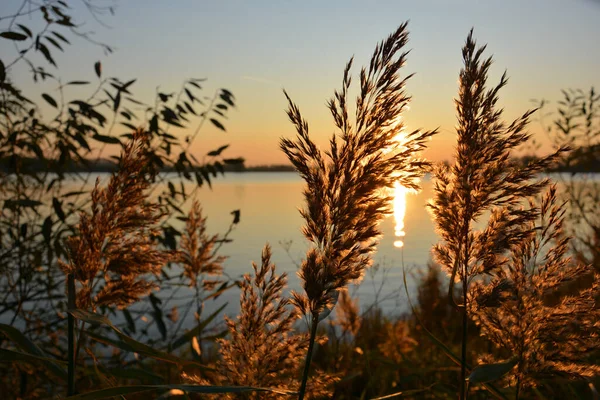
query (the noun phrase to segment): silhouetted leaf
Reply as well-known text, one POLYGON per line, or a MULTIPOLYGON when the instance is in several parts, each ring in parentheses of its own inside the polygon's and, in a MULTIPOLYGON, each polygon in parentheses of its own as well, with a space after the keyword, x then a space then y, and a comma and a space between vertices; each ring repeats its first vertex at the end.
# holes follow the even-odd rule
POLYGON ((134 131, 138 128, 134 125, 130 123, 125 122, 121 122, 121 126, 122 125, 134 131))
POLYGON ((210 173, 213 177, 217 177, 218 174, 217 171, 212 164, 208 163, 205 167, 210 173))
POLYGON ((53 21, 50 17, 46 7, 45 6, 41 6, 43 7, 40 7, 40 11, 42 11, 44 20, 49 24, 53 22, 53 21))
MULTIPOLYGON (((34 343, 16 328, 12 326, 4 324, 0 324, 0 333, 4 334, 9 339, 21 350, 37 358, 42 358, 42 360, 37 360, 46 366, 46 368, 56 375, 64 379, 67 377, 66 371, 58 365, 60 361, 51 359, 34 343)), ((11 355, 16 357, 20 355, 13 354, 11 355)))
POLYGON ((47 102, 51 105, 56 108, 58 108, 58 104, 57 103, 51 96, 45 93, 43 93, 42 96, 46 102, 47 102))
POLYGON ((8 208, 9 209, 14 210, 18 207, 21 207, 34 208, 38 206, 43 204, 42 202, 35 200, 27 199, 9 200, 11 199, 4 201, 4 208, 8 208))
POLYGON ((221 153, 223 151, 229 147, 229 145, 224 145, 220 147, 219 148, 208 153, 206 154, 209 156, 219 156, 221 153))
POLYGON ((40 52, 42 52, 42 53, 48 62, 53 65, 56 66, 56 64, 50 53, 49 49, 43 43, 39 43, 38 41, 38 45, 37 47, 40 52))
POLYGON ((4 63, 0 60, 0 83, 4 82, 6 78, 6 71, 4 63))
POLYGON ((211 110, 218 115, 224 118, 227 118, 225 114, 225 113, 220 110, 216 109, 211 110))
POLYGON ((218 128, 224 131, 226 131, 225 127, 222 124, 222 123, 217 120, 213 118, 211 118, 210 121, 218 128))
POLYGON ((62 47, 56 40, 49 36, 45 36, 46 39, 53 45, 57 48, 62 51, 64 51, 62 47))
POLYGON ((235 217, 234 218, 232 222, 234 224, 238 224, 240 221, 240 210, 235 210, 230 213, 231 214, 235 217))
POLYGON ((203 178, 208 184, 210 188, 212 188, 212 184, 210 178, 210 177, 206 168, 200 167, 199 170, 203 178))
POLYGON ((113 106, 113 110, 115 113, 118 109, 120 104, 121 98, 121 91, 118 91, 114 99, 113 106))
POLYGON ((201 175, 198 170, 197 172, 196 170, 195 175, 196 181, 198 186, 202 186, 203 182, 203 180, 201 175))
POLYGON ((52 226, 53 224, 51 216, 47 216, 42 226, 42 234, 46 243, 46 244, 50 245, 51 240, 52 226))
POLYGON ((188 111, 193 114, 196 115, 197 115, 196 111, 195 111, 191 105, 191 104, 186 101, 185 100, 184 104, 188 111))
POLYGON ((100 78, 101 76, 102 70, 102 66, 100 61, 97 61, 94 65, 94 69, 97 76, 98 77, 100 78))
POLYGON ((60 220, 64 222, 66 217, 64 212, 62 208, 62 203, 55 197, 53 197, 52 201, 54 210, 60 220))
POLYGON ((40 364, 40 362, 49 362, 61 364, 68 364, 63 361, 37 355, 26 353, 5 349, 0 349, 0 362, 9 362, 18 361, 27 362, 36 366, 40 364))
POLYGON ((110 144, 121 144, 120 140, 118 138, 99 134, 95 134, 92 138, 100 142, 110 144))
POLYGON ((86 85, 90 83, 91 82, 85 81, 71 81, 65 84, 68 85, 86 85))
POLYGON ((215 167, 217 171, 219 171, 224 177, 225 171, 223 165, 219 161, 215 161, 214 164, 215 167))
POLYGON ((184 90, 189 99, 192 103, 196 100, 197 100, 195 96, 193 95, 189 89, 185 88, 184 90))
POLYGON ((61 19, 56 21, 57 24, 64 26, 71 27, 75 27, 75 23, 74 25, 72 21, 71 23, 71 17, 65 16, 65 17, 61 19))
POLYGON ((161 111, 163 116, 163 120, 167 123, 175 126, 183 128, 184 126, 178 122, 179 117, 177 115, 173 110, 168 107, 163 107, 165 108, 161 111))
POLYGON ((226 103, 232 107, 236 107, 235 106, 233 99, 234 99, 233 94, 229 91, 225 89, 220 89, 223 91, 222 92, 219 97, 226 103))
POLYGON ((126 320, 128 329, 133 333, 136 333, 136 326, 131 314, 127 309, 123 309, 122 311, 126 320))
POLYGON ((157 297, 151 293, 149 296, 153 310, 154 318, 160 333, 161 333, 163 340, 166 340, 167 334, 167 329, 163 319, 163 314, 160 305, 163 302, 157 297))
POLYGON ((467 379, 469 381, 472 383, 485 383, 490 382, 496 380, 500 378, 512 370, 514 366, 518 363, 518 360, 514 357, 504 362, 489 364, 480 365, 475 367, 467 379))
POLYGON ((126 101, 127 100, 135 104, 140 105, 146 106, 146 104, 140 101, 130 97, 126 97, 126 101))
POLYGON ((15 32, 10 31, 7 31, 0 33, 0 37, 2 37, 6 39, 17 41, 22 41, 27 39, 27 36, 23 34, 15 32))
POLYGON ((121 111, 120 114, 128 120, 131 120, 132 119, 132 115, 129 112, 125 111, 121 111))
POLYGON ((61 40, 67 44, 70 44, 70 42, 61 34, 55 31, 50 32, 57 37, 57 38, 61 40))
POLYGON ((191 365, 204 370, 212 370, 212 369, 193 361, 181 359, 175 356, 153 348, 134 339, 125 334, 112 324, 108 318, 102 315, 78 309, 72 309, 67 311, 76 318, 91 324, 101 324, 110 327, 116 333, 120 340, 114 340, 86 329, 86 335, 92 339, 103 343, 108 344, 126 351, 133 352, 156 359, 180 365, 191 365))
POLYGON ((162 93, 158 93, 158 95, 161 101, 163 102, 167 102, 173 95, 173 93, 169 94, 162 93))
POLYGON ((82 132, 78 132, 74 137, 75 140, 79 143, 82 148, 84 148, 89 151, 91 150, 85 138, 81 133, 82 132))
POLYGON ((169 181, 168 183, 168 187, 170 192, 171 197, 174 198, 176 197, 176 191, 175 187, 173 183, 169 181))
POLYGON ((137 79, 133 79, 125 83, 120 87, 120 91, 125 92, 123 93, 131 94, 128 90, 129 87, 135 83, 137 79))
POLYGON ((27 27, 21 24, 15 24, 24 32, 25 32, 28 37, 32 38, 33 36, 31 30, 27 27))

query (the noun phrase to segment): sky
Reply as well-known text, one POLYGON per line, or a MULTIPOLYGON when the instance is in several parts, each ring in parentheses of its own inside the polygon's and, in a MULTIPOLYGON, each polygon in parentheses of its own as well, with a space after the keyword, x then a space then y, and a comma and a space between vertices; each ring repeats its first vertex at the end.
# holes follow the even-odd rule
MULTIPOLYGON (((510 79, 507 87, 500 92, 500 105, 504 107, 506 120, 511 120, 533 107, 532 99, 560 100, 560 89, 600 87, 600 23, 600 0, 503 0, 340 1, 152 0, 97 0, 97 4, 115 4, 115 15, 101 17, 108 28, 97 24, 82 10, 78 15, 95 34, 96 38, 114 47, 115 53, 106 55, 98 48, 79 41, 58 57, 61 75, 73 79, 93 79, 93 62, 101 60, 104 74, 117 76, 123 80, 138 78, 133 90, 141 100, 152 102, 157 86, 166 92, 178 90, 183 80, 190 77, 206 78, 206 96, 221 87, 231 90, 237 98, 237 108, 229 113, 226 133, 206 124, 192 150, 200 156, 222 144, 231 144, 226 156, 246 158, 246 165, 288 163, 278 146, 279 137, 292 137, 295 132, 285 113, 286 102, 282 89, 287 91, 308 120, 312 137, 323 147, 335 129, 325 103, 341 85, 343 68, 350 57, 355 56, 355 73, 368 62, 375 45, 396 29, 403 21, 409 20, 410 41, 407 49, 411 50, 403 75, 416 73, 406 86, 412 98, 410 109, 403 115, 407 130, 439 128, 440 132, 431 142, 424 156, 436 160, 450 159, 454 143, 455 110, 454 105, 461 62, 461 48, 471 27, 479 44, 486 44, 494 60, 490 82, 496 82, 506 69, 510 79)), ((12 72, 12 78, 26 86, 30 80, 24 68, 12 72)), ((19 6, 20 0, 3 0, 2 14, 19 6)), ((529 126, 544 141, 539 120, 529 126)), ((3 39, 0 43, 0 55, 12 50, 3 39)))

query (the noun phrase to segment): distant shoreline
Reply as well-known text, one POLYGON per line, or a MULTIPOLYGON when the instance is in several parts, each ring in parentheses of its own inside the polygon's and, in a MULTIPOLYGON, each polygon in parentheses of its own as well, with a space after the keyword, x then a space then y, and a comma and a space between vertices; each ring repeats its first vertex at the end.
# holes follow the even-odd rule
MULTIPOLYGON (((267 172, 296 172, 294 165, 266 165, 244 166, 243 161, 230 164, 221 164, 222 173, 267 172)), ((116 171, 118 167, 117 163, 110 160, 103 159, 86 165, 80 164, 72 164, 61 168, 61 173, 111 173, 116 171)), ((561 165, 543 172, 547 173, 570 173, 574 174, 587 173, 600 173, 600 162, 589 162, 578 165, 571 165, 569 166, 561 165)), ((23 169, 31 173, 37 173, 49 170, 48 166, 37 160, 34 159, 24 160, 22 164, 23 169)), ((0 172, 11 174, 15 171, 8 159, 0 160, 0 172)), ((160 169, 160 173, 167 173, 178 172, 174 167, 160 169)), ((516 162, 524 165, 531 160, 515 159, 516 162)))

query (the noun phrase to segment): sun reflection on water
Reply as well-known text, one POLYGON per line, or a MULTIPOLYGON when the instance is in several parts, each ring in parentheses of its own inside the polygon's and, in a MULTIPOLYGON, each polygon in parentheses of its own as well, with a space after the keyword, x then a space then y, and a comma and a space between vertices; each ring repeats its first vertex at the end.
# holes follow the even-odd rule
POLYGON ((408 189, 403 186, 398 182, 396 182, 394 188, 393 212, 394 216, 395 224, 395 229, 394 227, 396 241, 395 239, 394 243, 394 247, 401 248, 405 245, 403 239, 406 234, 404 230, 405 225, 404 220, 406 212, 406 200, 408 189))

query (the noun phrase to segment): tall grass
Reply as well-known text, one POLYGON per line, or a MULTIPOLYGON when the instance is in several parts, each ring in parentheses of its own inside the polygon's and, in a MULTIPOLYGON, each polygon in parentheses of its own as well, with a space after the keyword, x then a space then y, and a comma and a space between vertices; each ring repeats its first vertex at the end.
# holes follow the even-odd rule
POLYGON ((286 93, 289 105, 287 114, 298 132, 295 140, 281 139, 281 147, 306 183, 304 194, 306 203, 301 213, 306 222, 303 228, 304 235, 312 245, 305 257, 298 273, 305 293, 293 293, 294 303, 301 313, 310 317, 310 340, 300 387, 300 400, 304 397, 318 324, 334 307, 340 291, 352 282, 359 282, 371 262, 371 254, 375 251, 380 232, 378 226, 383 217, 391 213, 390 198, 383 190, 392 188, 397 181, 409 188, 418 188, 417 179, 423 175, 430 163, 416 158, 434 132, 415 131, 404 134, 401 114, 410 100, 404 90, 407 77, 400 77, 400 69, 405 63, 407 54, 404 50, 408 40, 407 24, 401 24, 398 29, 376 47, 368 68, 361 69, 359 94, 356 100, 355 118, 350 119, 348 108, 348 92, 350 88, 352 59, 348 62, 344 71, 341 90, 336 92, 328 105, 339 133, 331 137, 329 150, 323 153, 310 138, 308 127, 299 110, 286 93), (398 140, 398 135, 404 135, 402 146, 398 140))
MULTIPOLYGON (((433 263, 419 285, 416 314, 391 318, 372 306, 362 310, 348 292, 348 284, 358 284, 371 266, 380 235, 379 224, 391 211, 390 189, 396 184, 418 189, 418 180, 432 165, 418 156, 436 131, 405 131, 401 116, 411 98, 404 92, 408 76, 400 75, 407 58, 408 25, 403 24, 376 47, 367 68, 361 68, 354 116, 349 113, 352 59, 344 69, 342 87, 327 104, 337 129, 325 152, 318 148, 298 107, 288 96, 288 115, 298 135, 280 140, 281 148, 304 180, 303 232, 310 245, 298 270, 303 291, 285 295, 287 275, 277 273, 268 244, 262 251, 261 262, 240 280, 240 314, 236 319, 225 317, 225 330, 206 335, 204 331, 221 310, 205 317, 202 302, 218 296, 228 285, 222 279, 224 258, 219 252, 222 238, 209 235, 199 201, 192 205, 179 246, 161 246, 157 229, 165 215, 162 207, 151 199, 150 186, 157 173, 149 159, 149 133, 137 130, 122 152, 119 168, 103 189, 98 181, 90 197, 90 211, 81 213, 76 231, 67 239, 67 257, 61 264, 68 287, 67 348, 58 353, 43 350, 11 325, 0 324, 2 360, 12 361, 20 374, 2 378, 2 388, 8 388, 19 375, 21 396, 35 373, 22 367, 24 363, 65 379, 39 395, 60 391, 76 397, 79 390, 89 399, 131 396, 150 390, 162 392, 164 397, 196 394, 218 398, 388 398, 399 396, 418 398, 524 398, 537 391, 562 397, 583 390, 570 382, 592 381, 600 372, 594 352, 600 350, 599 275, 590 265, 569 258, 569 240, 563 230, 564 205, 558 203, 555 188, 539 177, 566 149, 520 167, 511 161, 511 152, 531 139, 525 130, 532 111, 506 124, 497 105, 506 76, 490 89, 486 83, 492 63, 470 33, 462 50, 464 66, 459 75, 457 142, 453 163, 433 168, 434 200, 429 204, 441 241, 432 249, 436 260, 449 277, 447 288, 433 263), (157 329, 167 337, 162 302, 150 292, 159 288, 152 276, 165 275, 173 262, 181 266, 181 281, 195 291, 196 326, 161 346, 134 340, 135 320, 126 313, 129 331, 125 332, 107 318, 112 307, 124 309, 148 294, 152 303, 157 329), (217 350, 206 355, 202 340, 216 342, 217 350), (296 322, 304 316, 309 331, 297 330, 296 322), (111 346, 112 355, 90 344, 111 346), (119 366, 121 373, 109 374, 107 366, 119 366), (559 377, 570 379, 558 385, 549 380, 559 377), (319 323, 329 317, 329 333, 319 323), (78 357, 82 348, 90 358, 78 357)), ((64 318, 55 333, 64 333, 64 318)), ((177 319, 175 310, 170 313, 173 325, 177 319)))
POLYGON ((448 298, 462 316, 460 399, 467 398, 466 378, 470 287, 474 281, 502 269, 507 262, 506 253, 512 246, 525 240, 531 234, 530 223, 536 216, 535 210, 520 207, 527 198, 536 197, 547 184, 547 180, 538 180, 537 175, 548 167, 559 153, 538 160, 524 167, 515 166, 510 159, 511 151, 527 142, 530 136, 525 129, 532 111, 528 111, 521 117, 509 124, 502 121, 502 109, 497 109, 498 93, 508 82, 504 73, 499 83, 490 89, 486 88, 492 57, 484 58, 485 46, 478 47, 471 31, 462 50, 464 66, 459 75, 459 94, 456 100, 457 124, 457 145, 453 165, 438 167, 434 173, 434 201, 429 205, 442 241, 434 247, 433 251, 437 261, 450 275, 448 298), (484 229, 476 230, 473 225, 486 217, 486 213, 490 214, 484 229), (454 286, 460 283, 461 291, 459 300, 454 297, 454 286))

